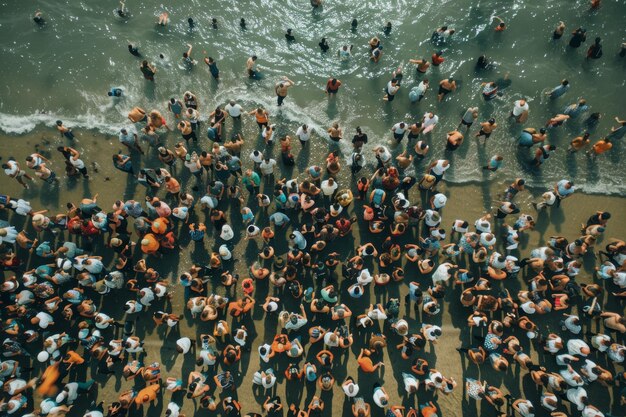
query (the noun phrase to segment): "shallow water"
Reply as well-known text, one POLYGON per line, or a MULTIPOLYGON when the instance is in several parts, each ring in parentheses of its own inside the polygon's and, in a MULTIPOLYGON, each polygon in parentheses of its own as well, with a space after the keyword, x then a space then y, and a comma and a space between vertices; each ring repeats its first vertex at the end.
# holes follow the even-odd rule
POLYGON ((608 132, 615 116, 624 117, 624 60, 617 55, 623 29, 626 1, 604 2, 599 12, 589 12, 588 2, 550 1, 546 2, 498 1, 467 2, 359 1, 328 2, 321 10, 312 10, 307 1, 213 1, 209 6, 198 0, 161 3, 127 1, 130 17, 124 20, 114 15, 117 2, 60 1, 38 3, 48 22, 42 29, 30 20, 34 7, 27 2, 1 2, 0 35, 2 40, 0 76, 0 129, 10 133, 24 133, 40 123, 50 125, 59 117, 72 127, 83 126, 113 133, 125 124, 127 111, 135 105, 165 110, 167 100, 188 90, 198 93, 204 118, 217 105, 235 97, 248 109, 261 104, 270 110, 281 134, 293 133, 298 123, 307 123, 323 134, 332 121, 339 120, 349 139, 359 124, 375 143, 389 138, 392 124, 417 117, 431 109, 440 116, 440 124, 430 137, 432 157, 446 157, 453 161, 447 181, 484 181, 487 177, 480 168, 496 152, 506 156, 502 171, 510 177, 522 172, 532 184, 549 184, 566 176, 588 192, 625 194, 624 145, 617 143, 612 151, 591 162, 583 155, 565 155, 568 142, 582 131, 581 121, 589 114, 549 132, 549 141, 560 149, 539 171, 529 169, 526 163, 532 154, 515 146, 522 126, 505 121, 513 100, 527 96, 532 110, 526 126, 539 128, 552 116, 580 97, 585 97, 593 112, 602 112, 603 120, 592 135, 593 141, 608 132), (418 79, 411 65, 405 67, 403 87, 394 103, 383 104, 381 97, 394 69, 412 58, 427 58, 437 49, 443 50, 446 63, 426 74, 433 86, 421 104, 410 104, 407 94, 418 79), (445 152, 445 132, 455 128, 464 109, 478 104, 482 121, 494 116, 501 125, 484 147, 469 137, 455 156, 445 152), (578 50, 567 47, 568 35, 554 42, 550 34, 560 19, 567 24, 566 34, 582 24, 588 31, 588 41, 578 50), (500 99, 487 103, 481 97, 479 83, 502 78, 507 72, 513 82, 500 99), (127 53, 127 41, 138 44, 142 54, 158 67, 155 85, 144 80, 138 69, 140 60, 127 53), (283 74, 296 81, 282 110, 276 111, 273 84, 283 74), (437 104, 435 83, 452 74, 461 87, 443 103, 437 104), (434 46, 429 39, 433 30, 444 23, 457 30, 445 46, 434 46), (367 42, 374 34, 381 37, 385 55, 377 65, 369 62, 367 42), (245 60, 254 53, 266 77, 258 82, 244 77, 245 60), (596 35, 604 39, 604 58, 591 62, 584 59, 585 51, 596 35), (541 94, 555 86, 566 76, 573 86, 565 96, 551 102, 541 94), (322 91, 328 76, 340 78, 344 84, 336 101, 328 101, 322 91), (485 52, 497 65, 497 69, 479 74, 474 71, 475 58, 485 52), (202 61, 204 50, 216 59, 221 72, 220 83, 214 81, 202 61), (181 55, 192 42, 197 66, 190 72, 181 65, 181 55), (334 53, 342 44, 354 44, 352 61, 340 62, 334 53), (112 86, 124 87, 126 97, 114 105, 105 94, 112 86), (494 32, 491 16, 500 15, 509 27, 504 33, 494 32), (155 25, 158 14, 163 10, 169 11, 171 22, 166 28, 155 25), (332 50, 322 55, 317 44, 322 36, 327 37, 332 50), (287 26, 293 29, 297 42, 288 45, 283 35, 287 26), (382 26, 390 19, 394 28, 389 36, 382 35, 382 26), (246 17, 248 30, 241 30, 238 23, 241 17, 246 17), (197 25, 191 32, 186 20, 192 15, 197 25), (359 19, 358 30, 350 31, 351 19, 359 19), (218 29, 211 29, 210 17, 218 18, 218 29), (164 53, 165 63, 157 54, 164 53))

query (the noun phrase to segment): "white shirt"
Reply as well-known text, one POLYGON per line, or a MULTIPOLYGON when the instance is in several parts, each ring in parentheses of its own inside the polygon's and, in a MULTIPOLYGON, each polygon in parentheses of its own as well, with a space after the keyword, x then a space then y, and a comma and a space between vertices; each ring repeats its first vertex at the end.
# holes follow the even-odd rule
POLYGON ((168 415, 171 417, 178 417, 180 414, 180 408, 176 403, 172 402, 170 402, 167 407, 167 410, 170 410, 170 414, 168 415))
POLYGON ((415 391, 413 392, 416 392, 419 386, 419 382, 415 377, 410 374, 406 373, 403 372, 403 377, 404 387, 407 393, 412 394, 411 387, 414 387, 415 391))
POLYGON ((17 214, 20 215, 25 216, 32 211, 32 208, 29 202, 22 199, 19 199, 16 204, 11 204, 17 214))
POLYGON ((446 160, 438 160, 435 166, 433 168, 432 166, 432 171, 437 175, 443 175, 446 170, 448 169, 450 165, 449 164, 445 166, 443 165, 445 161, 446 160))
POLYGON ((382 408, 386 407, 384 406, 381 400, 386 397, 382 389, 381 387, 381 389, 377 389, 373 394, 373 399, 376 404, 377 405, 382 408))
POLYGON ((311 132, 307 127, 307 130, 305 132, 301 125, 298 130, 297 129, 296 136, 298 136, 299 140, 304 141, 308 141, 310 137, 310 132, 311 132))
POLYGON ((345 385, 342 385, 342 388, 346 396, 350 398, 353 398, 358 394, 359 390, 359 386, 353 382, 351 382, 345 385))
POLYGON ((517 100, 514 104, 513 115, 516 117, 521 115, 524 111, 528 111, 529 110, 529 106, 527 102, 523 106, 519 105, 521 104, 521 100, 517 100))
POLYGON ((582 411, 585 407, 581 400, 582 397, 587 397, 587 393, 585 389, 581 387, 573 388, 567 390, 566 395, 568 399, 572 404, 576 404, 578 411, 582 411))
POLYGON ((382 146, 380 146, 379 149, 379 151, 377 151, 377 155, 380 157, 381 161, 386 163, 386 162, 390 161, 390 160, 392 156, 390 152, 386 147, 382 146))
POLYGON ((80 159, 78 159, 70 158, 70 162, 74 167, 78 169, 82 169, 86 167, 85 166, 84 162, 80 159))
POLYGON ((4 171, 6 175, 12 176, 18 173, 19 170, 18 169, 17 163, 14 161, 10 160, 5 163, 10 167, 4 170, 4 171))
POLYGON ((39 312, 36 316, 39 320, 39 321, 38 325, 43 329, 45 329, 54 321, 52 316, 47 313, 43 312, 39 312))
POLYGON ((392 128, 393 132, 397 134, 402 134, 407 130, 407 126, 408 125, 404 124, 404 128, 400 127, 403 122, 398 122, 400 123, 396 123, 392 128))
POLYGON ((393 86, 391 81, 389 81, 387 85, 387 93, 391 95, 395 95, 399 88, 399 85, 393 86))
POLYGON ((332 186, 330 185, 328 180, 326 180, 321 183, 321 188, 324 194, 328 196, 330 196, 337 190, 338 186, 337 182, 333 182, 332 186))
POLYGON ((587 355, 581 353, 581 349, 585 347, 588 348, 590 347, 582 340, 580 339, 572 339, 568 340, 567 345, 568 353, 572 355, 576 355, 587 356, 587 355))
POLYGON ((430 113, 425 113, 424 115, 424 119, 423 126, 424 128, 428 127, 432 125, 436 125, 438 122, 438 116, 434 114, 433 115, 431 119, 430 115, 429 117, 430 113))
POLYGON ((242 108, 238 103, 235 103, 235 105, 231 106, 230 103, 225 106, 225 109, 229 114, 232 118, 239 117, 241 114, 243 109, 242 108))
POLYGON ((259 167, 263 175, 268 175, 272 174, 277 163, 275 159, 270 158, 268 161, 264 160, 261 162, 259 167))
POLYGON ((255 163, 256 163, 260 164, 263 160, 263 153, 255 150, 250 155, 250 159, 255 163))

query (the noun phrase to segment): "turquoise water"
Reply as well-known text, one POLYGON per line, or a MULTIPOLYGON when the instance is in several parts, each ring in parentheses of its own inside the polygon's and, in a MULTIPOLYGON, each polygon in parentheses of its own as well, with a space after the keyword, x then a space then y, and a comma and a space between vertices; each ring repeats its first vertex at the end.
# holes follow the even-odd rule
MULTIPOLYGON (((0 19, 1 58, 0 75, 0 129, 7 133, 25 133, 40 124, 51 125, 59 117, 70 126, 97 129, 110 134, 126 124, 126 112, 136 105, 165 112, 167 99, 189 90, 198 95, 204 119, 212 108, 234 97, 248 110, 260 105, 269 109, 280 134, 293 134, 298 124, 308 123, 322 135, 333 121, 339 121, 349 139, 358 124, 369 135, 371 144, 388 142, 391 127, 400 120, 409 121, 431 110, 440 116, 440 124, 428 138, 432 158, 445 157, 453 161, 446 180, 460 182, 487 179, 481 168, 496 152, 506 156, 503 169, 491 177, 503 183, 516 176, 524 176, 533 184, 550 184, 562 178, 570 178, 586 192, 626 193, 623 143, 616 143, 613 150, 591 162, 581 153, 569 156, 565 151, 570 140, 583 131, 582 121, 588 114, 549 132, 548 143, 557 145, 557 153, 537 172, 526 167, 532 153, 515 145, 522 126, 505 121, 513 101, 525 95, 532 107, 526 127, 540 128, 553 115, 583 96, 593 112, 601 112, 604 118, 592 134, 593 142, 610 130, 615 116, 626 117, 624 93, 626 59, 617 56, 623 33, 626 1, 604 2, 599 11, 590 12, 588 2, 556 1, 539 2, 505 1, 329 1, 321 9, 312 10, 308 1, 223 1, 173 0, 166 3, 127 1, 130 17, 124 20, 114 15, 116 1, 37 1, 48 23, 40 29, 31 19, 35 6, 29 2, 2 1, 0 19), (461 114, 469 105, 479 105, 481 121, 493 116, 501 125, 485 146, 478 146, 469 134, 462 148, 452 154, 445 152, 445 133, 457 126, 461 114), (411 65, 407 65, 409 58, 428 58, 437 49, 443 50, 446 63, 427 73, 433 87, 420 104, 410 104, 407 92, 420 81, 411 65), (512 83, 498 100, 486 103, 480 95, 480 82, 498 80, 508 73, 512 83), (399 64, 405 64, 403 87, 394 103, 382 103, 382 90, 399 64), (140 59, 127 53, 127 41, 138 44, 141 53, 158 67, 155 84, 145 81, 138 70, 140 59), (273 85, 284 74, 296 82, 283 109, 276 109, 273 85), (437 104, 435 84, 452 74, 458 80, 459 90, 437 104), (457 31, 445 45, 435 47, 430 40, 431 31, 445 24, 457 31), (369 61, 367 41, 376 34, 381 38, 385 53, 378 65, 369 61), (250 54, 256 54, 265 79, 252 81, 245 76, 245 62, 250 54), (603 38, 604 56, 598 61, 585 61, 585 51, 597 35, 603 38), (336 100, 328 100, 322 90, 329 75, 339 78, 344 84, 336 100), (551 102, 542 94, 558 84, 562 78, 569 78, 572 88, 562 97, 551 102), (569 32, 579 26, 587 28, 588 41, 579 49, 568 48, 569 32), (214 81, 202 61, 204 51, 216 59, 221 72, 220 82, 214 81), (475 73, 474 60, 484 52, 497 65, 493 71, 475 73), (189 72, 180 61, 188 43, 193 44, 197 66, 189 72), (342 63, 334 53, 342 44, 354 44, 353 58, 342 63), (127 96, 115 105, 105 94, 113 85, 123 87, 127 96), (566 34, 560 41, 552 41, 552 31, 560 19, 567 23, 566 34), (494 33, 493 15, 501 16, 509 27, 504 33, 494 33), (170 13, 170 25, 162 28, 155 23, 162 10, 170 13), (332 50, 322 55, 317 44, 322 36, 327 37, 332 50), (292 27, 297 42, 288 45, 283 32, 292 27), (382 26, 390 20, 394 28, 389 36, 382 34, 382 26), (248 20, 247 31, 238 27, 241 16, 248 20), (349 29, 353 17, 360 21, 356 32, 349 29), (189 31, 187 17, 195 19, 196 29, 189 31), (211 28, 210 18, 218 19, 218 29, 211 28)), ((320 152, 327 148, 326 141, 318 138, 315 146, 320 152)), ((257 132, 251 119, 243 133, 257 132)))

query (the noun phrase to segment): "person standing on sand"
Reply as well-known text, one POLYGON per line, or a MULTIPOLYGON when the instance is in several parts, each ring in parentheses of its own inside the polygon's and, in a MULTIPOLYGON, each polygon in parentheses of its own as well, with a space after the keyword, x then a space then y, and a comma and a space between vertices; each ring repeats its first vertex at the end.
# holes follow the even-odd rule
POLYGON ((285 76, 283 76, 281 81, 277 82, 275 86, 275 91, 277 98, 277 105, 282 106, 285 98, 287 97, 288 91, 289 88, 295 85, 295 83, 285 76))
POLYGON ((56 126, 58 131, 61 136, 64 136, 68 139, 73 140, 74 138, 74 134, 73 134, 71 129, 65 126, 61 120, 57 120, 56 122, 56 126))
POLYGON ((23 177, 33 182, 33 178, 28 175, 24 170, 22 170, 19 164, 13 157, 9 157, 8 161, 2 164, 2 168, 4 169, 5 174, 11 178, 13 178, 26 189, 29 189, 29 185, 24 182, 23 177))

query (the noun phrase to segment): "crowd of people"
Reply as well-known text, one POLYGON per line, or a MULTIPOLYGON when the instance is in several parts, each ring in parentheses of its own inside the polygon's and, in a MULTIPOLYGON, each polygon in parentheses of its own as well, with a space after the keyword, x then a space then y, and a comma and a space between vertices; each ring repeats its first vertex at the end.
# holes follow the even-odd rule
MULTIPOLYGON (((393 124, 390 141, 371 138, 357 126, 350 155, 343 155, 337 145, 348 140, 338 122, 320 133, 303 123, 293 135, 278 136, 271 111, 262 107, 246 109, 235 100, 211 110, 201 106, 202 98, 187 90, 158 109, 131 108, 128 127, 120 130, 119 141, 127 149, 112 156, 113 166, 145 188, 145 198, 116 200, 112 207, 101 207, 96 193, 61 208, 36 208, 18 196, 1 195, 0 246, 4 276, 1 289, 3 336, 0 375, 4 392, 0 412, 10 415, 59 417, 76 415, 73 403, 83 403, 84 417, 123 416, 166 399, 166 417, 181 417, 186 396, 199 408, 229 416, 285 415, 296 417, 343 415, 329 393, 342 389, 350 411, 354 416, 431 417, 442 415, 436 397, 459 390, 480 405, 482 415, 531 417, 535 415, 608 417, 607 402, 587 394, 590 388, 616 389, 614 409, 626 406, 625 346, 626 242, 611 235, 611 212, 591 212, 577 235, 555 236, 521 251, 520 240, 548 210, 566 210, 576 187, 566 178, 543 192, 530 215, 516 202, 525 190, 525 178, 511 178, 492 211, 477 219, 443 219, 448 201, 444 178, 451 160, 429 158, 428 151, 440 118, 429 111, 419 120, 393 124), (444 375, 422 355, 426 349, 436 356, 442 310, 466 311, 470 343, 458 347, 460 361, 483 370, 484 381, 444 375), (328 140, 330 151, 323 162, 313 161, 298 175, 284 177, 279 173, 296 165, 296 155, 317 140, 328 140), (496 385, 495 373, 507 374, 515 366, 527 373, 540 391, 513 397, 506 385, 496 385), (101 398, 96 389, 114 374, 135 384, 112 398, 101 398), (187 374, 155 357, 156 349, 190 358, 194 365, 187 374), (182 253, 191 257, 193 266, 163 273, 168 257, 182 253), (302 402, 277 394, 278 384, 301 393, 305 387, 315 393, 302 402), (250 120, 258 124, 258 140, 244 138, 239 128, 250 120), (242 384, 252 385, 259 404, 240 398, 236 393, 242 384), (406 402, 392 403, 388 388, 404 387, 406 402), (249 372, 241 362, 257 353, 262 368, 249 372), (242 241, 259 249, 255 259, 243 258, 242 241), (192 336, 164 338, 168 331, 178 335, 187 318, 192 336), (586 262, 596 263, 593 279, 584 276, 586 262), (175 309, 175 296, 184 298, 184 308, 175 309), (145 330, 164 329, 157 340, 145 330), (263 319, 266 332, 252 331, 263 319), (274 159, 274 144, 279 145, 280 158, 274 159), (393 357, 394 370, 383 359, 393 357), (424 171, 413 176, 411 166, 424 171), (546 325, 557 319, 558 329, 546 325), (384 370, 395 378, 382 379, 384 370), (622 307, 612 312, 606 305, 622 307)), ((69 177, 91 181, 90 164, 75 144, 80 137, 60 120, 56 123, 60 144, 54 157, 35 151, 22 162, 7 156, 1 167, 25 189, 39 188, 43 194, 69 177), (65 176, 52 170, 53 162, 64 165, 65 176)), ((587 103, 581 99, 537 129, 525 127, 518 144, 535 149, 531 165, 541 166, 556 148, 546 144, 547 130, 583 114, 587 103)), ((470 106, 455 129, 446 134, 447 152, 455 152, 470 133, 483 142, 505 121, 479 117, 478 107, 470 106)), ((626 133, 626 121, 616 118, 617 125, 589 149, 590 157, 605 153, 626 133)), ((521 98, 512 104, 509 123, 526 123, 530 104, 521 98)), ((421 76, 445 60, 439 50, 429 59, 412 60, 421 76)), ((389 106, 400 89, 402 67, 395 70, 383 97, 389 106)), ((283 76, 274 87, 278 107, 283 106, 294 81, 283 76)), ((454 78, 446 77, 432 95, 442 101, 457 88, 454 78)), ((371 60, 382 65, 383 46, 377 36, 370 41, 371 60)), ((330 76, 325 89, 330 101, 339 93, 342 81, 330 76)), ((429 94, 427 78, 408 94, 413 102, 429 94)), ((147 82, 153 81, 158 70, 146 60, 139 67, 147 82)), ((579 151, 591 142, 587 133, 572 140, 569 152, 579 151)), ((455 33, 443 26, 432 34, 436 45, 455 33)), ((259 78, 256 55, 246 61, 247 76, 259 78)), ((582 28, 573 33, 569 47, 578 48, 587 36, 582 28)), ((497 83, 484 83, 482 94, 487 101, 498 93, 497 83)), ((556 100, 571 87, 565 80, 547 94, 556 100)), ((483 169, 496 172, 505 158, 495 154, 483 169)), ((586 55, 591 60, 603 56, 599 37, 586 55)), ((214 58, 204 58, 212 77, 220 77, 214 58)), ((195 65, 190 44, 182 58, 187 65, 195 65)), ((506 23, 498 16, 494 31, 505 31, 506 23)), ((341 59, 350 55, 351 45, 337 51, 341 59)), ((119 98, 124 90, 114 86, 108 95, 119 98)), ((159 16, 159 25, 169 24, 167 12, 159 16)), ((34 22, 46 24, 41 11, 34 22)), ((553 39, 565 34, 560 24, 553 39)), ((118 15, 128 13, 122 1, 118 15)), ((483 55, 478 66, 490 65, 483 55)), ((290 28, 286 40, 296 40, 290 28)), ((132 56, 140 52, 129 44, 132 56)))

